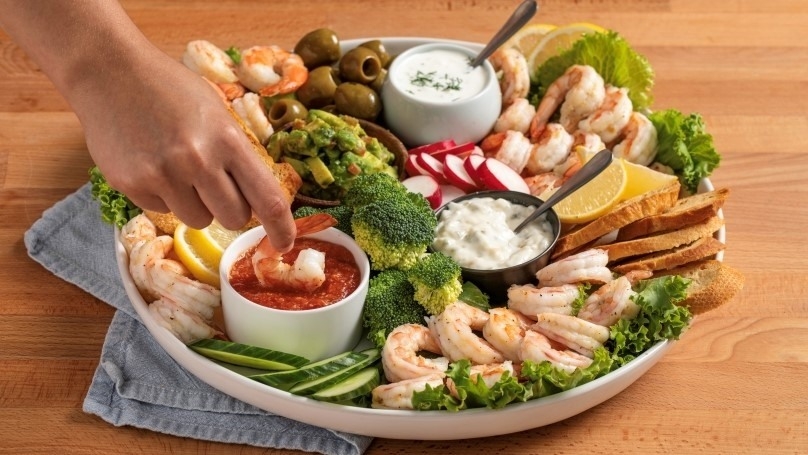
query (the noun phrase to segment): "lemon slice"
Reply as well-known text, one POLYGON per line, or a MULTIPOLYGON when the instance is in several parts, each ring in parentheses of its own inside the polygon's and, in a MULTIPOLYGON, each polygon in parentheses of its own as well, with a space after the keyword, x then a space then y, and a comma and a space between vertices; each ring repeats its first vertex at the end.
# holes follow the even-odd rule
MULTIPOLYGON (((600 174, 580 188, 556 204, 554 208, 561 222, 565 224, 579 224, 591 221, 604 214, 620 201, 627 183, 627 173, 623 160, 616 159, 600 174)), ((542 194, 540 198, 545 199, 550 194, 542 194)))
POLYGON ((668 186, 678 179, 676 176, 657 171, 646 166, 636 164, 628 161, 624 161, 627 177, 627 183, 620 200, 626 200, 644 193, 668 186))
POLYGON ((191 228, 181 222, 174 231, 174 250, 180 260, 197 280, 219 288, 220 284, 218 269, 225 248, 239 235, 241 231, 230 231, 215 222, 201 230, 191 228))
POLYGON ((532 76, 541 64, 550 58, 571 47, 573 43, 579 39, 585 34, 603 32, 607 30, 597 25, 588 23, 572 23, 549 31, 535 46, 532 52, 527 55, 527 60, 530 70, 532 76))
POLYGON ((505 44, 505 46, 514 48, 520 51, 526 57, 530 55, 544 36, 556 28, 556 25, 535 23, 526 25, 513 35, 505 44))

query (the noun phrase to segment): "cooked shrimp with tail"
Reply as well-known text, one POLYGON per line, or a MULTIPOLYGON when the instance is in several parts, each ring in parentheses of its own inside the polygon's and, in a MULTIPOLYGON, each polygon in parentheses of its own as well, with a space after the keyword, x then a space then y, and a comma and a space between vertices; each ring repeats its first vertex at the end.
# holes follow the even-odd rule
MULTIPOLYGON (((325 280, 325 254, 313 249, 306 249, 301 251, 293 264, 283 263, 283 254, 274 248, 266 235, 259 243, 252 257, 253 268, 260 284, 266 286, 272 283, 281 283, 291 288, 311 291, 321 286, 325 280)), ((297 237, 316 233, 336 225, 336 219, 328 214, 321 213, 296 219, 297 237)))
POLYGON ((566 284, 558 286, 537 287, 531 284, 525 285, 512 285, 507 292, 508 300, 507 304, 510 309, 517 311, 529 318, 536 320, 538 314, 550 312, 570 315, 573 311, 573 304, 582 294, 577 284, 566 284))
POLYGON ((524 55, 519 51, 513 48, 506 47, 502 47, 491 55, 489 60, 496 71, 501 74, 500 81, 500 86, 502 94, 502 104, 505 108, 518 99, 524 98, 528 95, 530 87, 530 80, 528 64, 524 55))
POLYGON ((308 71, 299 55, 289 52, 278 46, 272 46, 253 46, 242 51, 241 60, 235 69, 237 75, 240 82, 252 91, 264 96, 272 96, 294 92, 308 80, 308 71))
POLYGON ((569 349, 559 349, 553 346, 551 340, 539 332, 532 330, 528 330, 525 334, 524 339, 520 347, 520 354, 521 360, 528 360, 539 363, 543 361, 549 361, 557 368, 569 373, 573 372, 576 368, 585 368, 592 364, 592 359, 569 349))
POLYGON ((584 320, 578 317, 553 313, 543 313, 538 315, 538 320, 531 328, 550 339, 562 344, 575 352, 593 359, 595 349, 601 347, 609 338, 610 332, 608 328, 584 320))
POLYGON ((449 360, 444 357, 428 358, 419 355, 419 351, 427 351, 441 356, 440 347, 427 327, 417 324, 404 324, 394 329, 388 336, 382 351, 382 360, 385 376, 391 383, 436 374, 444 374, 449 367, 449 360))
POLYGON ((656 128, 648 118, 639 112, 633 112, 628 123, 622 132, 622 138, 618 144, 614 146, 613 153, 615 157, 622 158, 633 163, 646 166, 652 163, 656 157, 658 140, 656 128))
POLYGON ((637 294, 631 287, 639 280, 648 278, 653 274, 649 271, 637 270, 628 273, 602 286, 588 297, 578 314, 578 317, 593 323, 608 327, 614 324, 622 318, 631 319, 637 315, 640 309, 638 305, 632 299, 637 294))
POLYGON ((443 312, 429 319, 428 324, 433 333, 436 337, 443 353, 451 361, 467 359, 473 364, 492 364, 504 362, 505 358, 502 353, 497 350, 486 340, 478 336, 475 332, 483 329, 489 318, 489 313, 459 301, 449 305, 443 312))
POLYGON ((519 312, 506 308, 492 308, 489 312, 489 318, 482 330, 483 336, 492 346, 501 352, 508 360, 519 361, 519 350, 526 328, 533 323, 519 312))
POLYGON ((601 106, 605 97, 605 87, 603 79, 594 68, 584 65, 573 65, 560 77, 549 86, 538 107, 530 128, 530 136, 532 140, 537 140, 553 115, 560 106, 560 122, 568 132, 572 133, 578 129, 578 123, 593 113, 597 108, 601 106))

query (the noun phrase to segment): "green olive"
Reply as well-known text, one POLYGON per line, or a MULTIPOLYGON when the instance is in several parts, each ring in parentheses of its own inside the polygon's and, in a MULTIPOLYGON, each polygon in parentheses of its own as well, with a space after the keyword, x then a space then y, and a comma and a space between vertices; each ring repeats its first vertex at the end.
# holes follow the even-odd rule
POLYGON ((381 94, 382 88, 388 73, 387 69, 383 68, 380 72, 378 76, 369 85, 373 90, 380 94, 381 94))
POLYGON ((376 53, 380 60, 381 64, 383 68, 387 68, 390 62, 391 58, 384 45, 380 40, 372 40, 360 44, 360 47, 368 48, 376 53))
POLYGON ((308 108, 319 108, 329 104, 333 104, 334 94, 339 83, 335 70, 330 66, 321 66, 313 70, 309 73, 307 81, 296 91, 297 98, 302 104, 308 108))
POLYGON ((268 112, 268 118, 273 128, 278 129, 291 122, 297 119, 305 119, 308 113, 307 109, 300 101, 290 98, 283 98, 274 102, 271 106, 268 112))
POLYGON ((321 28, 312 31, 303 36, 296 45, 293 52, 300 55, 306 67, 310 70, 317 67, 330 64, 338 61, 340 57, 340 51, 339 40, 335 32, 327 28, 321 28))
POLYGON ((372 89, 368 86, 352 82, 344 82, 338 86, 334 97, 337 110, 341 113, 357 118, 367 120, 374 120, 380 112, 382 107, 379 95, 372 89))
POLYGON ((345 53, 340 60, 339 67, 340 77, 347 81, 368 84, 374 80, 382 69, 381 61, 376 53, 370 49, 362 47, 357 47, 345 53))

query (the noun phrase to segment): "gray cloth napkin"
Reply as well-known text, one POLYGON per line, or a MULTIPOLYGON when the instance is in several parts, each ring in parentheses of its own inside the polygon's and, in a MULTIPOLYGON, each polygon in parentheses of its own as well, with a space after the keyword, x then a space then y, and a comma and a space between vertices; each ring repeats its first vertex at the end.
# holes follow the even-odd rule
POLYGON ((97 202, 93 201, 89 183, 45 212, 25 234, 25 244, 31 257, 60 278, 75 285, 117 309, 104 343, 100 361, 84 403, 84 411, 98 416, 116 426, 128 425, 183 437, 264 447, 301 450, 329 455, 362 454, 371 443, 372 438, 319 428, 269 413, 227 395, 201 381, 178 365, 157 343, 141 323, 124 290, 116 265, 113 227, 101 221, 97 202))

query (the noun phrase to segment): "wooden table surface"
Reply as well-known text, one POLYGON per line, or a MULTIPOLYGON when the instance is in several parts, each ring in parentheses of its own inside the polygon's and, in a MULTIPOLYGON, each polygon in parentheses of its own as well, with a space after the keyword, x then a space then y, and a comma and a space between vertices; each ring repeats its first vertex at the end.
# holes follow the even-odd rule
MULTIPOLYGON (((616 30, 649 59, 656 72, 655 107, 702 113, 724 160, 711 178, 716 186, 732 188, 725 210, 728 246, 724 260, 746 274, 746 286, 742 294, 724 306, 701 316, 662 361, 620 395, 582 414, 556 424, 511 435, 467 441, 421 442, 375 439, 367 454, 429 453, 528 454, 543 453, 805 453, 808 447, 808 244, 804 235, 808 218, 808 3, 801 0, 546 0, 534 21, 558 24, 586 21, 616 30)), ((292 452, 185 439, 127 427, 116 428, 80 409, 96 366, 113 309, 54 276, 27 257, 22 235, 46 209, 85 183, 91 162, 80 125, 65 101, 18 47, 0 31, 0 361, 0 453, 288 453, 292 452)), ((123 3, 132 18, 159 47, 178 59, 187 40, 204 38, 223 45, 277 44, 291 48, 304 32, 327 25, 344 39, 373 36, 424 36, 485 42, 516 6, 517 0, 366 1, 350 0, 289 1, 181 1, 131 0, 123 3)))

